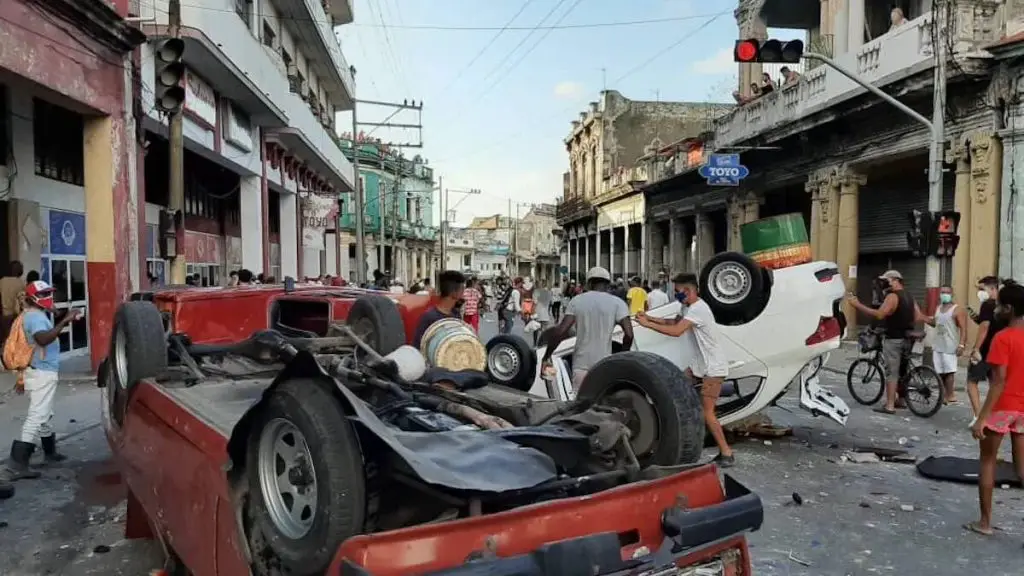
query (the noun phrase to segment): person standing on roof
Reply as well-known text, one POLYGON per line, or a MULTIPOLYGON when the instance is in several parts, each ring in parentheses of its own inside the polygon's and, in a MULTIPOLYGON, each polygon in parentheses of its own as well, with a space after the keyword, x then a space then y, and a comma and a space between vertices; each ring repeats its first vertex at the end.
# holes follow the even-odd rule
POLYGON ((54 289, 44 281, 36 281, 26 287, 25 296, 26 309, 23 318, 23 329, 26 338, 34 347, 31 363, 25 372, 24 389, 29 393, 29 407, 23 423, 20 439, 13 440, 9 457, 3 473, 10 480, 39 478, 40 472, 29 468, 29 461, 35 449, 37 439, 41 442, 46 462, 60 462, 66 458, 56 450, 56 437, 51 425, 59 376, 60 349, 59 335, 64 328, 81 317, 80 310, 70 310, 55 324, 52 318, 54 299, 54 289))
POLYGON ((619 325, 623 331, 623 349, 628 350, 632 348, 633 332, 628 309, 624 300, 608 292, 611 286, 611 276, 607 269, 600 267, 590 268, 587 277, 587 291, 573 298, 568 304, 561 322, 551 330, 542 364, 549 363, 552 355, 574 326, 576 327, 576 344, 572 359, 573 377, 573 389, 578 391, 589 370, 601 359, 611 354, 614 326, 619 325))
POLYGON ((412 345, 417 349, 421 348, 422 340, 427 330, 436 322, 444 319, 457 317, 455 308, 462 299, 466 281, 462 273, 452 270, 446 270, 439 275, 438 290, 439 301, 421 316, 415 333, 412 345))

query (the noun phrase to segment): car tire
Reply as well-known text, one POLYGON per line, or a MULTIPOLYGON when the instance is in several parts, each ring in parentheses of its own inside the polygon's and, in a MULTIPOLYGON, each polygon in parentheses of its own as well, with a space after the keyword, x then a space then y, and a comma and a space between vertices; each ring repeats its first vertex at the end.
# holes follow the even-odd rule
POLYGON ((321 576, 326 572, 341 543, 348 538, 364 532, 370 501, 367 497, 365 468, 357 434, 336 398, 315 380, 296 379, 281 384, 272 391, 255 417, 247 442, 246 473, 249 489, 249 499, 246 511, 250 543, 254 555, 271 554, 282 573, 291 576, 321 576), (314 498, 304 502, 293 495, 290 500, 282 496, 280 480, 288 482, 288 488, 303 486, 308 490, 308 481, 313 480, 314 498), (287 461, 278 448, 292 446, 296 460, 287 461), (278 472, 283 466, 307 460, 308 466, 296 466, 286 473, 278 472))
POLYGON ((499 334, 489 340, 486 346, 487 353, 486 370, 491 381, 509 387, 525 392, 531 389, 536 378, 538 360, 536 352, 524 338, 510 334, 499 334))
POLYGON ((734 252, 723 252, 712 257, 702 268, 698 287, 701 298, 706 301, 720 323, 731 324, 748 322, 758 315, 767 304, 766 276, 763 270, 755 261, 745 254, 734 252))
POLYGON ((152 302, 145 301, 129 301, 121 304, 115 314, 108 360, 111 364, 112 385, 128 391, 140 380, 157 376, 166 370, 168 361, 167 341, 161 314, 152 302))
POLYGON ((381 356, 387 355, 406 343, 405 327, 398 306, 388 297, 370 294, 359 297, 353 304, 348 314, 346 324, 362 339, 381 356))
POLYGON ((590 368, 576 397, 615 407, 626 408, 631 414, 630 429, 638 458, 643 465, 671 466, 698 462, 703 449, 705 428, 700 395, 679 368, 666 358, 649 352, 626 351, 604 358, 590 368), (643 401, 652 408, 655 421, 650 421, 650 414, 643 415, 643 407, 633 410, 622 404, 629 400, 643 401), (652 438, 650 449, 646 449, 648 434, 652 438))

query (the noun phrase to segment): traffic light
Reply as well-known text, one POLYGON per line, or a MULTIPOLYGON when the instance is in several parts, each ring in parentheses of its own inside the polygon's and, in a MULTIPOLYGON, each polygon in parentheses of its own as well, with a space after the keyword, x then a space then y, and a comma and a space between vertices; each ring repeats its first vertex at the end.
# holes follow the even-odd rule
POLYGON ((934 221, 934 234, 935 240, 934 247, 936 256, 950 257, 954 255, 959 243, 958 228, 961 216, 959 212, 953 211, 944 211, 936 214, 934 221))
POLYGON ((907 233, 907 243, 910 250, 914 256, 921 257, 926 256, 931 253, 932 243, 932 217, 929 212, 916 209, 909 212, 910 229, 907 233))
POLYGON ((790 63, 795 64, 800 62, 804 52, 804 43, 800 40, 782 41, 775 39, 762 40, 754 39, 737 40, 734 49, 734 61, 740 63, 790 63))
POLYGON ((162 111, 172 115, 179 112, 185 100, 185 90, 182 83, 185 72, 185 67, 182 59, 185 45, 183 40, 179 38, 170 38, 160 42, 155 51, 156 59, 156 73, 155 106, 162 111))

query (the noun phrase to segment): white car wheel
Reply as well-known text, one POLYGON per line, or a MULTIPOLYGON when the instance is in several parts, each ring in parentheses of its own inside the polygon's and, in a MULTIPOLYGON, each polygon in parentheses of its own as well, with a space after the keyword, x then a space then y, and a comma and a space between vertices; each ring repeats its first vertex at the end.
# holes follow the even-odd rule
POLYGON ((708 272, 709 278, 708 286, 711 292, 711 296, 721 303, 729 305, 737 305, 744 301, 751 293, 753 283, 751 274, 745 267, 736 262, 726 261, 716 265, 708 272))

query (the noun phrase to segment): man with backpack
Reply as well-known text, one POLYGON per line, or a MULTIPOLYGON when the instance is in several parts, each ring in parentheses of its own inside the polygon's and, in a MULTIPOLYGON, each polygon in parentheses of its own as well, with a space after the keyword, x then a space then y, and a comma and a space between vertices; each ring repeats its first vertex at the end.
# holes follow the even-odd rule
POLYGON ((54 302, 54 289, 44 281, 36 281, 27 285, 25 291, 25 311, 15 320, 11 335, 4 347, 3 355, 6 362, 12 358, 17 359, 8 368, 20 371, 19 380, 23 380, 23 386, 19 381, 19 393, 28 392, 30 401, 20 438, 13 440, 10 455, 4 470, 0 470, 0 480, 37 479, 41 474, 29 467, 29 461, 35 449, 36 440, 40 440, 46 462, 60 462, 66 458, 56 450, 56 436, 50 425, 52 419, 59 374, 60 349, 59 336, 62 330, 81 316, 81 311, 71 309, 57 323, 51 318, 54 302))

